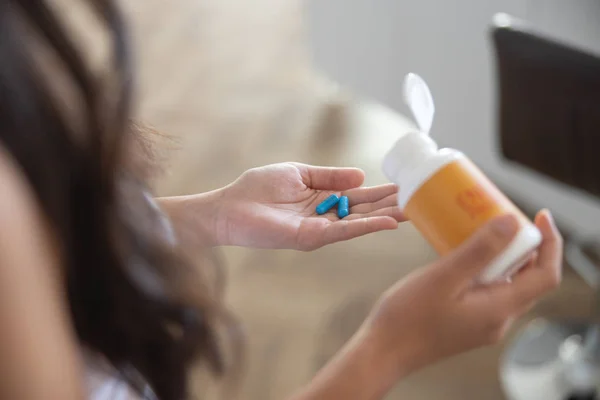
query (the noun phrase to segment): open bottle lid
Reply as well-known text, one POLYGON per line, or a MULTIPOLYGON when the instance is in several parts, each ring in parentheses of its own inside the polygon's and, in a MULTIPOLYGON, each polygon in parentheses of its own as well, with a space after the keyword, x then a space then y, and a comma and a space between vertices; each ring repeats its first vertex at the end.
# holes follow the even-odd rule
POLYGON ((429 134, 435 113, 435 107, 432 95, 426 82, 419 76, 413 73, 409 73, 404 79, 403 88, 403 94, 404 100, 410 109, 415 119, 420 132, 413 132, 407 133, 400 137, 392 148, 385 157, 383 163, 383 171, 387 178, 391 181, 399 184, 407 179, 413 168, 425 158, 438 151, 437 143, 430 138, 429 134))
POLYGON ((430 130, 432 126, 435 113, 435 107, 430 89, 424 80, 419 75, 412 73, 410 73, 405 76, 403 87, 403 93, 404 101, 410 109, 417 124, 422 133, 429 134, 430 130))

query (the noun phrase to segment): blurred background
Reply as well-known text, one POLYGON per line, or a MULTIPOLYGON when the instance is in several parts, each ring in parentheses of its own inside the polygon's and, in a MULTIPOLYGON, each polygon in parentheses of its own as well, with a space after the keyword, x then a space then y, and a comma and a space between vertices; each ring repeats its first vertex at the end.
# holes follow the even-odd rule
MULTIPOLYGON (((166 174, 156 183, 160 194, 171 195, 204 191, 228 184, 248 168, 280 161, 298 161, 315 164, 362 167, 367 173, 367 185, 385 182, 380 167, 382 156, 398 135, 412 127, 401 100, 400 87, 404 73, 418 72, 430 85, 438 108, 432 134, 441 144, 461 149, 474 159, 501 187, 529 208, 551 207, 565 232, 597 233, 600 216, 600 204, 590 196, 504 162, 497 149, 493 57, 488 30, 494 12, 503 11, 528 20, 544 31, 586 49, 600 52, 600 3, 594 0, 565 1, 555 0, 188 0, 122 0, 134 26, 139 72, 139 118, 171 136, 166 174)), ((409 272, 435 258, 433 252, 409 223, 396 231, 380 233, 309 253, 223 249, 223 258, 228 271, 228 301, 245 326, 248 343, 248 365, 241 388, 241 399, 281 399, 308 381, 354 332, 380 293, 409 272)), ((504 399, 498 380, 498 362, 503 346, 468 353, 427 369, 400 383, 389 398, 423 400, 448 399, 504 399)), ((576 274, 567 272, 563 287, 533 310, 522 322, 538 317, 588 316, 592 292, 576 274)), ((209 390, 200 376, 194 382, 199 394, 209 390)))

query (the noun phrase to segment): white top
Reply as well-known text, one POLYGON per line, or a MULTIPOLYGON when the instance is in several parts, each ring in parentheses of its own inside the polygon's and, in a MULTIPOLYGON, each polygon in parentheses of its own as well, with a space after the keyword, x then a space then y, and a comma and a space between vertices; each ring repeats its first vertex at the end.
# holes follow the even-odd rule
POLYGON ((84 356, 86 371, 86 383, 88 391, 88 400, 156 400, 156 396, 148 385, 141 396, 122 378, 117 370, 107 361, 102 356, 96 355, 88 351, 84 351, 84 356))

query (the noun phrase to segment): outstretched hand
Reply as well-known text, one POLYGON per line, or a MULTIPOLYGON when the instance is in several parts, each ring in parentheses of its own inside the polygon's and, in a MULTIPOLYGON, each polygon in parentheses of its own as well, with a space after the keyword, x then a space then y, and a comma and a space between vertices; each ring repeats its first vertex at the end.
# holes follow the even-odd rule
POLYGON ((397 205, 397 186, 390 184, 367 188, 360 187, 364 180, 364 173, 358 169, 317 167, 295 163, 281 163, 248 170, 239 179, 222 190, 216 228, 217 242, 224 244, 262 248, 312 250, 333 243, 350 239, 378 231, 395 229, 404 218, 397 205), (335 208, 323 215, 316 215, 315 207, 331 194, 348 196, 351 214, 342 220, 337 217, 335 208))

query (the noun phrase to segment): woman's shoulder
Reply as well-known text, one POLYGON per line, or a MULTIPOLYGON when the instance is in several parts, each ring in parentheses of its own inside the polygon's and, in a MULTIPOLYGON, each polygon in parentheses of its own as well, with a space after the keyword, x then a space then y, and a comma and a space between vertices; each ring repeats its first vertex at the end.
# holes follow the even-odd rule
POLYGON ((16 279, 23 279, 22 285, 28 285, 27 274, 29 267, 40 272, 48 267, 54 270, 51 274, 55 276, 60 264, 59 251, 53 239, 52 231, 35 196, 34 191, 27 180, 19 165, 5 148, 0 144, 0 182, 1 186, 0 205, 0 278, 8 280, 8 275, 16 279), (14 268, 15 264, 19 264, 21 268, 14 268), (42 263, 34 263, 39 259, 42 263))
POLYGON ((2 190, 0 197, 0 370, 11 371, 11 384, 0 387, 0 398, 53 398, 70 399, 79 398, 81 393, 80 378, 81 370, 77 353, 77 340, 69 317, 68 304, 62 279, 60 250, 33 191, 18 164, 4 148, 0 145, 0 182, 2 190))
MULTIPOLYGON (((0 145, 0 178, 2 194, 0 197, 0 217, 10 217, 12 211, 31 211, 36 208, 33 191, 28 183, 24 174, 18 164, 4 146, 0 145)), ((5 218, 0 218, 0 221, 5 221, 5 218)))

